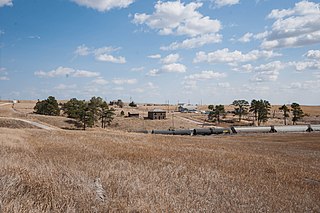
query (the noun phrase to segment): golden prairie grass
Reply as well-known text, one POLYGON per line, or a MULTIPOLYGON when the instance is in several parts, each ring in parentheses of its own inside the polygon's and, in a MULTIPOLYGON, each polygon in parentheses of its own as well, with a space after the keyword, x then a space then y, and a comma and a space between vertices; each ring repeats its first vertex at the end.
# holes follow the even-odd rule
POLYGON ((302 134, 264 134, 247 136, 195 137, 147 135, 117 131, 49 131, 33 129, 16 130, 0 128, 0 212, 105 212, 109 211, 132 212, 253 212, 320 212, 320 133, 302 134))

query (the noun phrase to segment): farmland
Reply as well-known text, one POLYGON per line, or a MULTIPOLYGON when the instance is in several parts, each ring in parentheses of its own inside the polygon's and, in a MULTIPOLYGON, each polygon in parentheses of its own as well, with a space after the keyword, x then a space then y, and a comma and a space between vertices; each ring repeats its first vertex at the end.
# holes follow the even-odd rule
MULTIPOLYGON (((168 136, 132 133, 120 129, 124 118, 117 117, 118 126, 103 130, 98 127, 85 131, 74 131, 61 129, 60 127, 71 127, 64 117, 53 117, 28 114, 32 108, 30 103, 17 104, 15 111, 10 106, 0 107, 0 111, 3 121, 0 130, 0 212, 104 212, 111 211, 134 212, 200 212, 284 212, 320 212, 320 133, 296 133, 208 136, 168 136), (35 128, 10 121, 10 117, 18 117, 42 123, 57 129, 47 130, 35 128)), ((179 125, 187 128, 197 124, 181 120, 179 125)), ((163 127, 170 124, 170 118, 164 122, 163 127)))

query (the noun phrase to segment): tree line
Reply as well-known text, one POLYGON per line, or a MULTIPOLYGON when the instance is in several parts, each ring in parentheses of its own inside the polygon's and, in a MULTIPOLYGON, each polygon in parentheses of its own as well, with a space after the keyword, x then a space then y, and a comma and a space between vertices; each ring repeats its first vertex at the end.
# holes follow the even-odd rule
MULTIPOLYGON (((257 122, 258 126, 267 121, 269 117, 270 113, 271 105, 268 100, 261 100, 263 99, 257 100, 253 99, 250 104, 245 100, 234 100, 232 104, 235 108, 234 109, 233 114, 239 117, 239 122, 241 122, 242 118, 250 112, 253 113, 254 122, 257 122)), ((284 124, 287 125, 287 118, 290 117, 289 113, 292 112, 292 118, 293 124, 296 124, 298 120, 303 119, 304 115, 303 111, 298 103, 292 103, 290 108, 285 104, 279 108, 283 113, 284 124)), ((209 112, 208 119, 211 120, 215 120, 219 123, 221 119, 219 118, 227 113, 225 111, 224 105, 208 105, 209 112)))
POLYGON ((45 100, 40 101, 39 99, 34 108, 34 112, 37 114, 47 115, 54 116, 59 116, 61 111, 69 118, 72 118, 78 121, 82 126, 84 130, 88 127, 93 127, 99 120, 102 128, 106 128, 107 125, 111 125, 111 123, 114 118, 115 113, 113 108, 109 108, 109 106, 106 101, 105 101, 100 97, 93 97, 88 101, 83 100, 79 100, 75 98, 70 99, 69 101, 63 104, 58 104, 57 100, 52 96, 50 96, 45 100))

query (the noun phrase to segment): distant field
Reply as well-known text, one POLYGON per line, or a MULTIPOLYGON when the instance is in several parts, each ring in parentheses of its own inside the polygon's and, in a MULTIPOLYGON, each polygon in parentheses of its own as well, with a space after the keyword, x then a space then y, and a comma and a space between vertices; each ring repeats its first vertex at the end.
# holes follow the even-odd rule
POLYGON ((228 136, 190 137, 148 135, 115 131, 49 131, 33 129, 12 129, 0 128, 0 212, 105 212, 110 211, 135 212, 139 211, 154 212, 276 212, 320 212, 320 133, 260 135, 242 136, 228 136))
MULTIPOLYGON (((158 108, 167 109, 162 106, 141 106, 135 109, 127 107, 115 110, 118 116, 121 110, 140 113, 140 118, 128 118, 116 116, 112 126, 105 129, 97 127, 83 131, 70 131, 61 129, 74 129, 74 120, 61 116, 44 116, 32 114, 35 101, 24 101, 14 105, 0 106, 0 212, 106 212, 110 211, 133 212, 266 212, 320 212, 320 133, 266 134, 211 136, 202 137, 193 136, 167 136, 131 133, 126 132, 142 129, 166 129, 171 127, 180 128, 195 128, 201 126, 201 122, 205 120, 205 115, 186 113, 172 113, 175 107, 169 108, 168 119, 161 121, 143 120, 149 109, 158 108), (55 127, 55 131, 42 130, 18 120, 32 121, 55 127)), ((317 119, 320 107, 305 107, 305 112, 317 119)), ((276 117, 270 120, 274 123, 282 119, 277 111, 276 117)), ((232 119, 232 115, 228 115, 227 119, 232 119)))

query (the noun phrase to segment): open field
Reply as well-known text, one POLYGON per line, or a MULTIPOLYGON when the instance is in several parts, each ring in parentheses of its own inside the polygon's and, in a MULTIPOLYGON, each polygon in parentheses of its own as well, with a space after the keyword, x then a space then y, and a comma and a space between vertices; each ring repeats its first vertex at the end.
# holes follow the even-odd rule
MULTIPOLYGON (((73 120, 60 116, 56 117, 31 114, 35 101, 16 103, 13 109, 11 105, 0 105, 0 212, 137 212, 315 212, 320 212, 320 133, 291 133, 209 136, 168 136, 132 133, 126 132, 141 129, 168 129, 172 123, 172 117, 162 121, 143 120, 148 108, 144 106, 133 109, 143 115, 139 119, 133 118, 116 117, 113 125, 106 130, 97 127, 84 131, 61 130, 74 128, 73 120), (54 128, 50 130, 39 129, 20 120, 37 122, 54 128)), ((204 115, 187 113, 175 113, 174 120, 176 128, 196 128, 204 115)), ((303 110, 317 117, 318 107, 311 107, 303 110)), ((119 113, 123 109, 126 113, 134 110, 126 107, 115 112, 119 113)))
MULTIPOLYGON (((126 106, 123 108, 115 108, 116 116, 110 128, 119 130, 128 131, 146 130, 175 128, 178 129, 186 129, 201 128, 205 123, 207 127, 212 126, 217 126, 217 125, 225 127, 241 125, 252 125, 252 117, 244 116, 241 123, 237 122, 237 117, 232 114, 228 114, 224 119, 226 121, 219 124, 212 122, 206 122, 207 115, 198 113, 184 113, 174 112, 177 108, 177 106, 153 106, 141 105, 136 108, 126 106), (147 115, 148 110, 156 109, 158 108, 163 109, 167 111, 167 119, 159 121, 147 120, 144 119, 147 115), (128 112, 133 113, 140 113, 140 118, 131 118, 121 117, 119 113, 123 110, 126 116, 128 112)), ((20 103, 15 104, 13 109, 11 105, 1 106, 0 109, 0 116, 5 117, 16 117, 30 120, 50 125, 56 127, 66 129, 75 129, 75 121, 62 116, 57 117, 55 116, 44 116, 32 114, 36 101, 20 101, 20 103)), ((298 124, 320 124, 320 106, 302 106, 303 111, 308 115, 298 122, 298 124)), ((283 125, 282 112, 278 111, 280 106, 275 105, 271 108, 269 121, 263 124, 267 126, 274 125, 283 125)), ((231 111, 235 108, 230 105, 225 106, 226 111, 231 111)), ((200 106, 198 110, 207 110, 207 106, 200 106)), ((288 118, 288 124, 292 124, 291 118, 288 118)), ((95 126, 99 128, 99 125, 95 126)))
POLYGON ((302 134, 254 135, 250 137, 243 136, 203 137, 162 136, 131 133, 125 133, 118 131, 51 131, 32 129, 12 129, 0 128, 0 212, 78 212, 135 211, 158 212, 162 211, 177 212, 197 212, 201 211, 212 212, 320 212, 320 133, 302 134))

